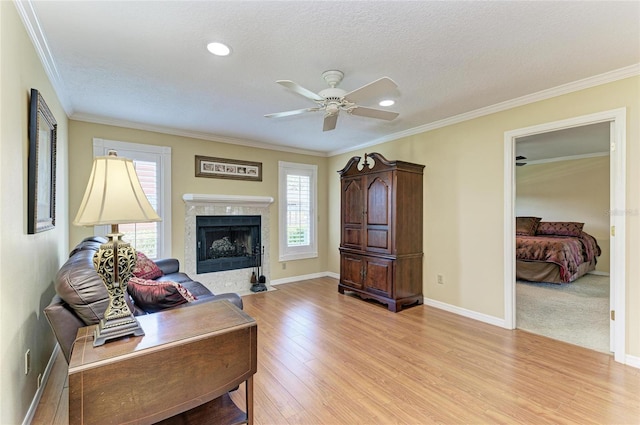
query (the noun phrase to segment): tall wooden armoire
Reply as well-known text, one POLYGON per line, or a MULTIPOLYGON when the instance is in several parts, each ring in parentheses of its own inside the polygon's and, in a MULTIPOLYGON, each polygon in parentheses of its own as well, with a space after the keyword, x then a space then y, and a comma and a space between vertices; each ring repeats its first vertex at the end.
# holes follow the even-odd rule
POLYGON ((422 287, 423 237, 423 165, 399 161, 389 161, 379 153, 365 154, 364 166, 359 170, 361 157, 353 157, 339 173, 341 177, 341 216, 340 273, 339 292, 351 291, 363 298, 371 298, 388 305, 389 311, 398 312, 406 305, 423 303, 422 287))

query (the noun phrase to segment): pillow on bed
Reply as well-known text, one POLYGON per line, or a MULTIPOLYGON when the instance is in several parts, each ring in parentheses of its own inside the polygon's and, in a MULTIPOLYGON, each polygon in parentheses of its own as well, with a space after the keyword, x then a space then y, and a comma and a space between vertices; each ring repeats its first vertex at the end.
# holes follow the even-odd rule
POLYGON ((534 236, 536 233, 539 224, 542 218, 536 217, 516 217, 516 235, 527 236, 534 236))
POLYGON ((536 234, 541 235, 549 235, 568 236, 577 237, 581 236, 584 223, 574 222, 540 222, 538 226, 536 234))

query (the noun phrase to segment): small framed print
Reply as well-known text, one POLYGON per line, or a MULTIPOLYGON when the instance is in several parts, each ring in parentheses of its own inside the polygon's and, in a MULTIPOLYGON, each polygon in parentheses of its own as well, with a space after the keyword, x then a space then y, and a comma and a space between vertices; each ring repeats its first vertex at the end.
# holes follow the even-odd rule
POLYGON ((201 156, 195 155, 195 177, 203 177, 229 179, 257 181, 262 181, 262 163, 230 159, 201 156))

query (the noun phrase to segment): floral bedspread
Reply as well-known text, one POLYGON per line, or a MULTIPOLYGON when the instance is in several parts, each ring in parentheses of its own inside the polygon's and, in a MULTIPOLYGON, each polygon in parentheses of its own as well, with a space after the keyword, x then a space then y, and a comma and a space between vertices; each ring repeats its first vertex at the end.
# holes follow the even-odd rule
POLYGON ((550 262, 560 265, 560 276, 563 281, 568 282, 573 275, 578 271, 578 266, 585 262, 596 261, 596 257, 600 255, 601 251, 594 237, 582 231, 581 237, 556 236, 552 235, 536 236, 516 236, 516 260, 550 262))

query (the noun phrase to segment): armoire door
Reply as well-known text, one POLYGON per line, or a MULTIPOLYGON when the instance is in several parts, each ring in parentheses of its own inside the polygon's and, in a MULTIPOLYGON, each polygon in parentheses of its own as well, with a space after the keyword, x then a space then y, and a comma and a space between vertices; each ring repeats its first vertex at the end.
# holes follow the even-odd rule
POLYGON ((393 172, 385 172, 367 176, 366 199, 366 218, 365 251, 385 253, 391 253, 392 249, 391 245, 392 217, 392 186, 393 172))
POLYGON ((364 235, 363 229, 364 217, 364 189, 362 176, 355 178, 345 178, 342 182, 342 223, 341 246, 343 247, 362 250, 364 235))
POLYGON ((363 289, 364 271, 364 260, 360 255, 341 254, 340 280, 342 284, 358 289, 363 289))

